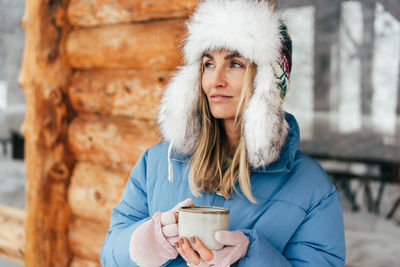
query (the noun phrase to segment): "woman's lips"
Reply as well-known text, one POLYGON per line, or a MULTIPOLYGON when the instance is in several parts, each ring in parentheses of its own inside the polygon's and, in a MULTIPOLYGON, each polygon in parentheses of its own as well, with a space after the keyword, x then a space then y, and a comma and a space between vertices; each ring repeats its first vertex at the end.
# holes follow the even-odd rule
POLYGON ((210 96, 212 102, 215 103, 221 103, 227 101, 233 97, 231 96, 224 95, 218 94, 213 94, 212 96, 211 94, 211 98, 210 96))

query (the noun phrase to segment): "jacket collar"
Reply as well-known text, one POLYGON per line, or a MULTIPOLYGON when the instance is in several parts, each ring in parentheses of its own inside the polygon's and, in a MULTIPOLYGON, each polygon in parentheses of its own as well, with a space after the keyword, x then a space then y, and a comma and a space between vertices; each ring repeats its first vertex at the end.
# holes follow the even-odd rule
MULTIPOLYGON (((297 122, 294 116, 289 113, 285 113, 285 119, 289 125, 289 129, 285 144, 282 148, 280 153, 280 157, 276 161, 265 167, 250 170, 256 173, 284 173, 288 172, 293 168, 295 155, 298 150, 299 143, 300 139, 299 127, 297 122)), ((172 150, 170 156, 172 160, 180 162, 189 162, 191 155, 184 155, 180 154, 173 150, 172 150)))

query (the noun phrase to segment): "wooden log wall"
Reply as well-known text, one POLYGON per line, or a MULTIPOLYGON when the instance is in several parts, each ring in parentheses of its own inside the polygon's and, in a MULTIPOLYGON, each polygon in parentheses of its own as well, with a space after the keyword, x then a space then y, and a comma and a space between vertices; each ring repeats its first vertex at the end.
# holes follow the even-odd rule
POLYGON ((81 114, 97 114, 102 116, 123 117, 132 117, 132 113, 138 119, 148 120, 155 124, 157 113, 158 104, 167 81, 171 76, 172 72, 168 71, 162 71, 122 69, 109 69, 105 70, 98 70, 78 71, 73 75, 69 91, 69 96, 72 107, 81 114))
POLYGON ((183 19, 160 21, 138 24, 130 24, 107 26, 91 28, 80 28, 71 32, 67 45, 68 58, 72 68, 124 68, 162 70, 173 70, 180 61, 180 56, 178 48, 182 41, 184 26, 183 19))
POLYGON ((73 26, 66 43, 66 52, 69 65, 73 71, 68 90, 69 102, 76 115, 68 127, 68 145, 76 159, 68 192, 68 196, 71 213, 71 222, 69 226, 69 244, 73 257, 71 266, 98 266, 101 246, 107 230, 112 207, 119 202, 131 169, 145 149, 159 141, 156 122, 159 103, 165 86, 178 66, 183 63, 180 49, 185 33, 184 21, 196 5, 197 1, 166 0, 71 0, 68 9, 69 23, 73 26))
POLYGON ((187 17, 188 14, 192 12, 199 0, 145 0, 93 0, 71 0, 68 12, 68 17, 71 24, 75 26, 96 26, 104 24, 111 24, 147 21, 153 19, 166 19, 178 17, 187 17))

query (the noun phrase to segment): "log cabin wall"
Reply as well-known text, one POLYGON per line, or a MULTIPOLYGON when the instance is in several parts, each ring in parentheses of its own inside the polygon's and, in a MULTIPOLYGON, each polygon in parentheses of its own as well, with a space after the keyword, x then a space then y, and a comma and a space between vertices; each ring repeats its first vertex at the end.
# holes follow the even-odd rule
POLYGON ((112 207, 119 201, 131 169, 144 150, 159 141, 156 121, 158 104, 165 86, 175 69, 183 61, 179 49, 184 37, 184 21, 196 6, 197 0, 175 0, 27 0, 23 24, 26 31, 26 45, 21 73, 19 80, 26 94, 27 113, 23 128, 26 141, 27 191, 25 262, 26 266, 98 266, 100 249, 107 230, 112 207))
POLYGON ((69 226, 69 242, 72 253, 72 266, 83 266, 99 264, 99 252, 107 230, 112 207, 118 203, 132 167, 145 149, 159 141, 156 123, 158 105, 165 86, 175 69, 183 61, 179 49, 185 34, 184 21, 196 6, 197 1, 163 0, 134 1, 130 0, 99 0, 95 1, 83 0, 71 0, 68 9, 68 19, 72 27, 66 43, 66 52, 69 64, 73 72, 68 90, 69 103, 76 115, 69 125, 68 132, 69 147, 75 156, 76 162, 72 173, 68 196, 71 212, 71 222, 69 226))
POLYGON ((83 266, 89 263, 98 264, 100 248, 105 236, 112 207, 119 201, 131 168, 146 148, 159 141, 156 124, 157 109, 164 87, 175 69, 181 62, 179 47, 184 36, 184 21, 195 6, 197 1, 163 0, 135 1, 126 0, 110 1, 71 0, 68 9, 68 19, 72 27, 66 43, 66 52, 69 64, 73 72, 68 90, 70 104, 76 115, 69 125, 68 132, 69 147, 75 156, 76 162, 72 173, 68 196, 71 212, 71 222, 69 226, 69 238, 73 266, 83 266))

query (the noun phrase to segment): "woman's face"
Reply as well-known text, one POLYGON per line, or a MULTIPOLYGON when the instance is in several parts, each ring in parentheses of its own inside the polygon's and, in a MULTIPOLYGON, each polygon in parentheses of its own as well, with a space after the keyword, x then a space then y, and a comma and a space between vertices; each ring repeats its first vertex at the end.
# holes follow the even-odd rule
POLYGON ((227 120, 234 120, 236 113, 241 93, 244 78, 248 63, 248 61, 235 52, 225 50, 221 51, 207 51, 203 54, 202 63, 204 70, 201 82, 202 88, 208 100, 210 111, 215 118, 227 120))

